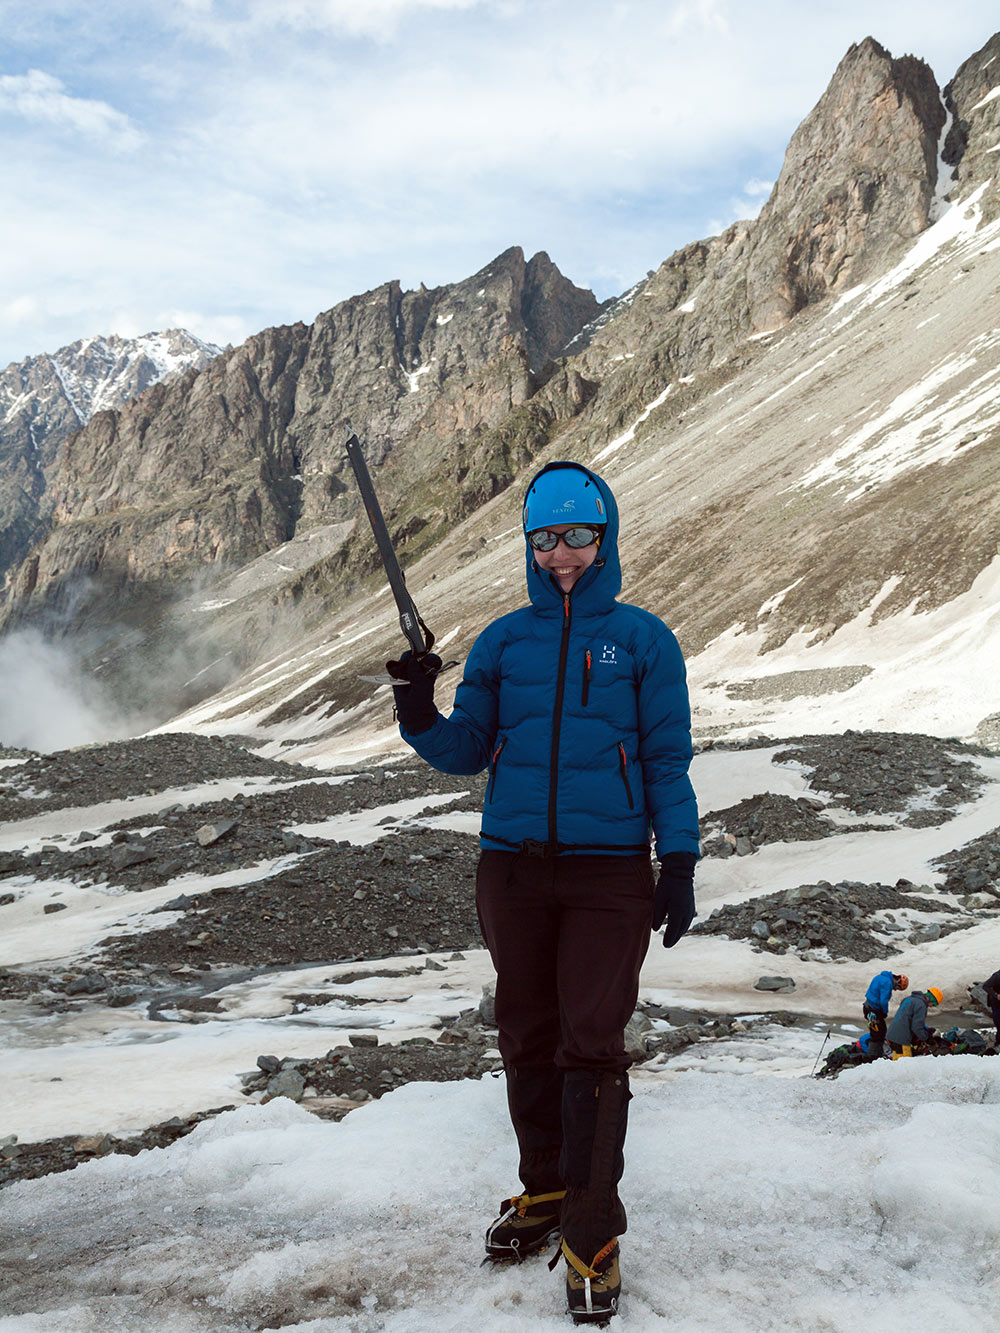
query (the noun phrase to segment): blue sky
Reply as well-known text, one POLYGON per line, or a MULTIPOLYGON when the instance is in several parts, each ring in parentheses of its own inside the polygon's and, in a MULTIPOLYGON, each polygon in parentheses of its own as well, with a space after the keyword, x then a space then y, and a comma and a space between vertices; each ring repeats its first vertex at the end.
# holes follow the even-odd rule
POLYGON ((128 0, 0 0, 0 132, 4 148, 0 204, 0 365, 98 333, 136 334, 179 324, 215 342, 237 341, 267 325, 310 319, 339 300, 397 277, 406 288, 466 278, 511 244, 547 252, 567 275, 603 298, 625 289, 679 247, 757 211, 779 170, 789 136, 818 99, 847 47, 870 33, 897 55, 910 51, 927 59, 943 84, 998 26, 993 0, 953 0, 949 3, 770 0, 177 0, 157 7, 128 0))

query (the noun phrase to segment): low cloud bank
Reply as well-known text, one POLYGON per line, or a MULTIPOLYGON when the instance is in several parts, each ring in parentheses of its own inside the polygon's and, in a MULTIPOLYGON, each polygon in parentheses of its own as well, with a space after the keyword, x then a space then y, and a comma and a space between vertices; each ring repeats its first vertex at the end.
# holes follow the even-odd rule
POLYGON ((107 692, 79 665, 78 654, 71 645, 54 642, 35 629, 17 630, 0 640, 0 744, 44 752, 135 735, 148 725, 136 715, 121 712, 107 692))

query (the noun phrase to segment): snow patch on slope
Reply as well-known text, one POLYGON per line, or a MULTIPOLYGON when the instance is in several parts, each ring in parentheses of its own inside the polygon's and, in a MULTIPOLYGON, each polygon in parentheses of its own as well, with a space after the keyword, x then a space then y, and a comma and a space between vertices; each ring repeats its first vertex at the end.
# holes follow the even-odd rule
POLYGON ((625 432, 611 441, 591 459, 590 466, 594 466, 634 439, 636 430, 651 414, 655 409, 662 405, 672 390, 674 384, 669 384, 655 399, 646 406, 625 432))
POLYGON ((810 631, 797 631, 779 649, 764 653, 767 624, 751 630, 734 624, 687 663, 696 726, 727 724, 737 734, 763 727, 784 735, 871 728, 970 737, 987 712, 998 709, 996 646, 1000 639, 1000 554, 963 594, 929 612, 919 612, 913 607, 871 623, 889 589, 885 586, 861 613, 821 643, 810 631), (844 693, 803 694, 796 699, 734 699, 704 682, 761 680, 787 672, 839 668, 864 663, 873 670, 844 693))
POLYGON ((874 485, 884 483, 901 474, 949 459, 961 448, 989 441, 994 429, 1000 425, 1000 360, 996 356, 1000 335, 1000 328, 974 338, 968 349, 940 363, 926 377, 897 396, 886 409, 850 436, 836 451, 807 472, 796 485, 801 488, 830 483, 858 483, 844 498, 852 501, 874 485), (955 384, 982 360, 986 368, 972 380, 955 384))
POLYGON ((982 214, 980 202, 991 182, 984 182, 967 199, 951 208, 923 233, 895 267, 871 285, 860 285, 845 292, 824 317, 835 321, 832 332, 837 332, 862 310, 893 295, 903 283, 925 265, 951 262, 973 253, 982 246, 1000 242, 1000 220, 979 230, 982 214))

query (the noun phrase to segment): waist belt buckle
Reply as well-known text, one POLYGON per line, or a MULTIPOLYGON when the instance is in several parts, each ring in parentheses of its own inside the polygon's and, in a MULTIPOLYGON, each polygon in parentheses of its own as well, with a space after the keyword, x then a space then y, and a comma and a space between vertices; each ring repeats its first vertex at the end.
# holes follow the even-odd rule
POLYGON ((520 849, 522 853, 532 857, 543 858, 548 854, 548 844, 534 839, 523 840, 520 849))

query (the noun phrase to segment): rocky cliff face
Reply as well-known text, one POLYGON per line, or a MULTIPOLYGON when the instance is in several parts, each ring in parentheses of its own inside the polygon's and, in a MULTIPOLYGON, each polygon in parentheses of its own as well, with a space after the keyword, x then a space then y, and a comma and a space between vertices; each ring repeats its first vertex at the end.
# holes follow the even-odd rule
MULTIPOLYGON (((944 91, 944 98, 951 120, 943 152, 944 161, 954 170, 954 194, 963 196, 996 178, 1000 140, 1000 33, 996 33, 977 53, 964 62, 944 91)), ((986 193, 982 203, 984 220, 991 221, 1000 215, 1000 203, 995 190, 986 193)))
POLYGON ((186 369, 204 367, 221 350, 182 330, 170 330, 133 339, 112 336, 81 340, 54 353, 29 358, 0 372, 0 574, 23 557, 32 541, 45 526, 50 506, 46 500, 47 483, 65 441, 89 421, 94 412, 119 408, 162 379, 186 369))
POLYGON ((10 579, 6 608, 8 621, 60 610, 71 596, 80 616, 79 585, 84 574, 93 615, 97 620, 169 601, 185 578, 201 571, 225 572, 293 538, 301 527, 335 523, 356 512, 355 493, 344 481, 343 426, 356 421, 380 478, 386 510, 404 544, 426 545, 442 527, 506 485, 527 456, 496 431, 544 388, 532 411, 539 440, 559 413, 573 414, 587 394, 577 375, 553 372, 551 358, 601 308, 595 298, 567 281, 543 253, 528 261, 515 247, 463 283, 406 293, 394 282, 344 302, 312 324, 268 330, 214 361, 204 370, 155 387, 119 411, 100 411, 65 445, 51 490, 52 532, 10 579))
POLYGON ((936 185, 938 144, 946 116, 934 77, 927 65, 908 56, 897 60, 870 38, 848 50, 820 101, 792 137, 778 181, 757 221, 736 223, 719 236, 694 243, 677 252, 587 329, 569 348, 580 374, 601 386, 589 409, 599 430, 623 428, 670 384, 677 401, 684 399, 684 380, 707 371, 732 375, 756 353, 751 339, 786 326, 800 311, 846 289, 893 261, 927 225, 936 185))
MULTIPOLYGON (((745 337, 781 328, 800 310, 846 288, 898 254, 904 245, 926 227, 936 181, 938 139, 946 117, 932 71, 911 56, 896 60, 870 37, 847 52, 824 95, 792 137, 778 181, 756 222, 735 224, 722 235, 681 249, 626 298, 617 316, 592 333, 589 365, 595 369, 610 357, 634 358, 639 351, 682 376, 722 362, 745 337)), ((649 375, 637 366, 630 369, 646 381, 649 375)))
POLYGON ((933 73, 925 63, 910 56, 896 59, 869 37, 846 53, 823 97, 793 136, 778 180, 753 232, 746 266, 752 332, 770 331, 785 324, 798 310, 862 280, 926 227, 936 182, 938 140, 946 115, 933 73))

